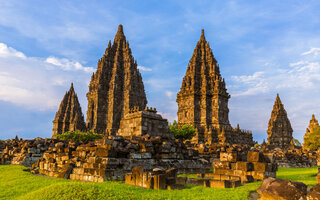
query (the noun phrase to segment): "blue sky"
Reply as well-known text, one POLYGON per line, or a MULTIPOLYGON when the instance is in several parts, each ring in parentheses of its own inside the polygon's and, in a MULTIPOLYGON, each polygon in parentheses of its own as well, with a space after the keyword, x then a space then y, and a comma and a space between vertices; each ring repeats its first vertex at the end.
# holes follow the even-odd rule
POLYGON ((13 138, 16 134, 22 138, 51 137, 52 121, 63 96, 73 81, 84 113, 87 109, 86 95, 91 73, 95 70, 98 59, 102 56, 109 40, 113 39, 119 24, 123 24, 125 34, 142 73, 149 106, 156 107, 159 112, 170 121, 176 119, 177 106, 175 99, 194 48, 200 37, 201 29, 205 29, 205 34, 218 61, 222 75, 225 79, 231 97, 229 104, 231 125, 240 124, 240 128, 252 130, 254 139, 260 141, 267 137, 266 130, 277 91, 285 106, 294 131, 293 135, 301 141, 306 128, 313 113, 320 119, 320 2, 310 0, 226 1, 95 1, 58 0, 52 1, 30 0, 31 1, 0 0, 0 139, 13 138))

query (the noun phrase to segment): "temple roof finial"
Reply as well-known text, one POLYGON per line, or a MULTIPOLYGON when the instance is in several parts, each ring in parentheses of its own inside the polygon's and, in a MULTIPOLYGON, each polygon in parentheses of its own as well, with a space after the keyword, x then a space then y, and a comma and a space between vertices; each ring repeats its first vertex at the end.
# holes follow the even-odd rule
POLYGON ((201 30, 201 35, 200 40, 203 39, 201 40, 205 40, 204 29, 201 30))
POLYGON ((114 40, 116 41, 124 39, 125 41, 125 36, 123 31, 123 27, 121 23, 118 27, 118 31, 117 32, 114 40))

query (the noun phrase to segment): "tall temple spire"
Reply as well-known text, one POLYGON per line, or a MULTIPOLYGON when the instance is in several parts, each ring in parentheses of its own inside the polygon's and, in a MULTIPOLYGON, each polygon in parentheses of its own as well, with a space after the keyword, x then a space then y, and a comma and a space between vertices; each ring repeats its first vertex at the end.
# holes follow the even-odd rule
POLYGON ((78 100, 77 93, 76 95, 72 82, 70 88, 66 93, 61 102, 58 112, 57 112, 54 120, 53 121, 53 136, 54 138, 56 134, 61 134, 68 131, 72 131, 77 130, 83 131, 87 128, 86 127, 80 104, 78 100))
POLYGON ((210 140, 210 135, 209 131, 211 127, 219 129, 223 127, 230 128, 230 125, 228 115, 229 111, 228 106, 228 100, 230 97, 225 86, 225 83, 222 78, 220 72, 219 67, 210 47, 204 36, 204 30, 202 30, 200 39, 197 43, 191 58, 185 75, 183 79, 181 89, 177 95, 178 111, 178 120, 180 124, 192 124, 197 130, 198 135, 196 136, 198 141, 203 141, 210 140))
MULTIPOLYGON (((320 127, 317 119, 316 119, 314 114, 312 114, 312 117, 309 123, 309 125, 307 129, 306 128, 306 132, 303 138, 304 138, 304 142, 306 139, 307 138, 308 138, 311 132, 314 132, 312 131, 316 128, 319 128, 320 127)), ((302 144, 306 147, 304 148, 309 148, 305 146, 305 144, 302 144)))
POLYGON ((288 148, 293 138, 292 135, 293 130, 292 129, 291 124, 288 118, 286 110, 285 110, 283 105, 279 96, 279 94, 278 93, 272 111, 270 121, 269 119, 267 134, 268 132, 268 138, 269 148, 279 148, 284 149, 288 148))
POLYGON ((121 118, 133 107, 137 105, 140 109, 144 109, 147 103, 144 87, 141 75, 137 68, 137 64, 132 55, 131 50, 124 34, 122 25, 120 24, 112 45, 110 41, 103 57, 99 60, 97 70, 91 80, 89 87, 89 91, 87 94, 88 103, 87 118, 87 127, 95 132, 104 134, 109 133, 115 135, 119 127, 121 118))

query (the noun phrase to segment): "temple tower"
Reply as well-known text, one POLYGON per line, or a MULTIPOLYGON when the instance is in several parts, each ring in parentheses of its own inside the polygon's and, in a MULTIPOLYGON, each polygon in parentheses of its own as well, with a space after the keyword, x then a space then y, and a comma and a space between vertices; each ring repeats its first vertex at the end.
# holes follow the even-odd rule
POLYGON ((58 112, 57 112, 54 120, 53 121, 53 133, 52 137, 55 137, 56 134, 61 134, 68 131, 73 131, 77 130, 84 131, 86 130, 86 126, 84 121, 84 117, 82 113, 81 107, 74 89, 73 84, 71 84, 71 86, 69 90, 65 95, 62 100, 60 104, 58 112))
MULTIPOLYGON (((312 116, 312 119, 310 120, 308 128, 307 127, 306 132, 303 138, 304 138, 304 142, 306 139, 306 137, 307 139, 312 131, 313 133, 314 128, 319 128, 319 125, 318 120, 316 120, 314 113, 312 116)), ((306 145, 304 144, 303 144, 304 146, 306 145)))
POLYGON ((121 118, 131 109, 136 106, 140 109, 144 109, 147 103, 144 87, 141 75, 137 67, 137 63, 134 59, 131 53, 131 50, 124 34, 122 25, 119 26, 112 45, 110 41, 103 57, 99 60, 96 73, 92 75, 88 93, 87 94, 88 103, 87 118, 87 128, 101 134, 111 134, 115 135, 119 127, 121 118))
POLYGON ((178 120, 179 124, 189 124, 194 126, 197 131, 197 135, 195 139, 198 142, 214 142, 210 140, 218 137, 218 132, 222 131, 222 128, 230 129, 231 128, 228 116, 229 111, 228 106, 228 101, 230 97, 227 91, 224 79, 221 76, 218 64, 210 48, 209 43, 205 40, 204 29, 202 31, 200 39, 197 43, 188 65, 187 70, 183 79, 181 89, 177 95, 178 111, 178 120))
POLYGON ((291 126, 291 124, 287 116, 287 113, 280 99, 279 94, 277 94, 276 100, 273 107, 270 120, 269 119, 267 134, 268 132, 268 142, 269 148, 278 148, 285 149, 289 147, 292 140, 293 139, 292 134, 293 130, 291 126))

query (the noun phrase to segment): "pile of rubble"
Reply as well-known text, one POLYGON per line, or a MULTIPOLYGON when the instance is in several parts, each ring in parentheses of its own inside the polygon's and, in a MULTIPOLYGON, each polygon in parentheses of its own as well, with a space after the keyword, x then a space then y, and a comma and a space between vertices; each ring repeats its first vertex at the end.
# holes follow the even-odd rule
POLYGON ((187 149, 183 143, 169 138, 153 137, 146 135, 142 137, 134 137, 130 140, 119 136, 110 136, 106 139, 101 139, 90 143, 77 146, 71 143, 58 143, 53 147, 49 148, 44 155, 33 167, 33 172, 56 177, 69 177, 74 180, 94 181, 94 182, 106 180, 124 180, 125 174, 131 171, 134 166, 144 166, 144 170, 151 170, 158 167, 168 169, 173 167, 179 169, 179 173, 196 173, 208 171, 210 167, 206 168, 207 164, 205 160, 199 159, 198 152, 192 149, 187 149))
POLYGON ((1 145, 2 152, 0 152, 0 164, 20 164, 29 167, 34 163, 35 163, 41 158, 43 154, 50 146, 54 146, 54 143, 58 142, 57 141, 52 139, 46 139, 38 138, 31 140, 25 140, 19 139, 16 137, 15 139, 3 141, 1 145))
POLYGON ((316 166, 317 162, 316 157, 317 159, 317 151, 311 151, 301 148, 296 148, 292 147, 286 150, 282 150, 278 148, 270 150, 265 145, 261 148, 257 148, 251 147, 247 145, 227 144, 218 144, 220 143, 209 145, 199 144, 195 144, 187 143, 188 147, 199 151, 199 157, 204 159, 211 163, 215 160, 219 159, 220 152, 239 152, 237 153, 252 151, 259 151, 265 154, 274 154, 274 162, 278 164, 278 167, 294 168, 305 167, 312 167, 316 166))
POLYGON ((227 143, 225 144, 217 143, 209 145, 207 144, 195 144, 187 143, 187 146, 190 148, 198 150, 199 154, 199 157, 208 161, 208 162, 210 166, 212 162, 216 160, 219 160, 220 156, 220 152, 238 152, 239 154, 244 153, 244 154, 248 152, 252 147, 248 146, 249 145, 231 144, 227 143))
MULTIPOLYGON (((205 174, 201 174, 202 179, 197 179, 193 180, 197 185, 201 185, 216 188, 232 188, 240 186, 240 185, 248 182, 252 182, 256 180, 262 180, 268 177, 276 177, 277 166, 274 162, 272 154, 263 154, 260 152, 256 152, 250 151, 248 152, 220 152, 220 157, 219 161, 213 161, 214 173, 205 174)), ((190 180, 186 180, 186 184, 188 181, 190 185, 190 180)))
POLYGON ((179 185, 186 185, 184 184, 216 188, 234 188, 246 183, 251 182, 258 180, 263 180, 269 177, 276 177, 277 166, 274 162, 273 155, 271 154, 262 154, 261 152, 257 152, 249 151, 248 153, 242 152, 243 153, 235 152, 220 152, 220 161, 214 161, 213 163, 214 173, 204 173, 198 174, 199 178, 176 177, 175 183, 179 185))
POLYGON ((213 163, 214 173, 213 178, 216 180, 222 180, 220 181, 229 180, 238 180, 242 182, 242 183, 251 182, 255 180, 262 180, 268 177, 276 177, 277 166, 275 162, 274 164, 273 154, 263 154, 260 152, 249 151, 247 154, 245 153, 240 154, 236 152, 231 153, 227 153, 220 152, 220 161, 214 161, 213 163))
POLYGON ((275 155, 275 161, 278 165, 278 167, 294 168, 298 168, 313 167, 317 165, 317 153, 314 151, 310 151, 303 149, 291 148, 293 149, 283 150, 278 149, 274 150, 268 151, 265 152, 272 153, 275 155))
POLYGON ((313 167, 317 165, 317 152, 315 151, 310 150, 292 145, 287 149, 283 149, 277 148, 273 149, 269 149, 267 145, 262 145, 262 146, 258 148, 253 148, 257 151, 259 151, 265 153, 270 153, 274 154, 275 158, 274 156, 275 161, 278 165, 278 167, 293 168, 300 168, 313 167))
POLYGON ((167 170, 163 170, 158 168, 156 168, 152 170, 144 170, 144 168, 140 166, 133 168, 131 173, 126 174, 125 179, 125 183, 130 185, 142 187, 148 189, 166 189, 170 190, 175 189, 183 189, 184 185, 176 183, 177 175, 178 170, 176 168, 172 168, 167 170))

